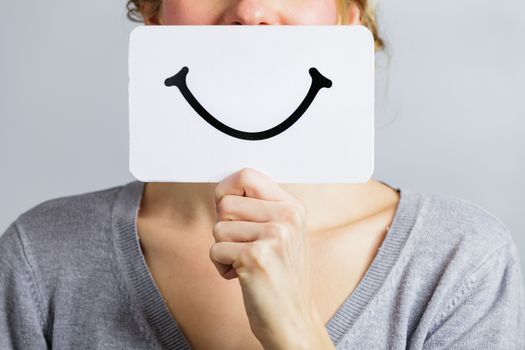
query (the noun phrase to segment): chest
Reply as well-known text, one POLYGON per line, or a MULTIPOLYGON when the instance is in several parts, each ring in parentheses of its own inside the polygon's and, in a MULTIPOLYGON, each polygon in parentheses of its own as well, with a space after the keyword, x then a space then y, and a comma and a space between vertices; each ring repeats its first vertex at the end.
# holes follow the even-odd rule
MULTIPOLYGON (((169 310, 187 339, 194 349, 263 349, 251 330, 244 306, 241 288, 237 279, 227 280, 221 277, 209 257, 209 250, 215 242, 211 234, 204 232, 184 233, 164 232, 159 228, 143 222, 139 227, 144 256, 149 269, 169 310), (165 244, 157 244, 164 240, 165 244)), ((310 264, 312 296, 325 325, 356 287, 372 261, 385 234, 381 229, 374 232, 357 231, 352 233, 339 231, 327 233, 310 240, 310 264)))

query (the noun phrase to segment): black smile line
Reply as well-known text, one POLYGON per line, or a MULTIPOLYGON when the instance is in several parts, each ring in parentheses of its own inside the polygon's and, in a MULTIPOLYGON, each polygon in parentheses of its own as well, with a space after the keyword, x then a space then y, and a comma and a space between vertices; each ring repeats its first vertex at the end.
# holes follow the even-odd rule
POLYGON ((261 140, 273 137, 283 132, 293 125, 304 113, 309 107, 315 98, 318 92, 323 88, 330 88, 332 85, 332 81, 323 76, 316 68, 310 68, 309 73, 312 79, 311 86, 304 99, 293 113, 281 123, 267 130, 255 132, 248 132, 235 129, 228 126, 221 122, 210 114, 196 99, 187 86, 186 77, 189 71, 189 67, 184 66, 178 73, 171 77, 166 79, 164 83, 167 87, 174 86, 178 87, 182 95, 194 110, 206 121, 211 125, 220 131, 233 137, 246 140, 261 140))

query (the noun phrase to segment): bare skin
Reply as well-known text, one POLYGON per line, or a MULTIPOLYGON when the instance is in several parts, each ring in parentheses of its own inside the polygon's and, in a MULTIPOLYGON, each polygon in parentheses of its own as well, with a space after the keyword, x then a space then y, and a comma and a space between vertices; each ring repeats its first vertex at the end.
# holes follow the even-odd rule
MULTIPOLYGON (((195 183, 147 183, 138 217, 138 232, 147 264, 170 311, 194 349, 263 349, 262 345, 251 331, 243 301, 242 291, 237 279, 226 280, 217 271, 208 254, 215 242, 212 231, 217 219, 214 191, 217 184, 195 183)), ((376 255, 396 212, 400 195, 393 189, 371 178, 366 184, 279 184, 281 188, 298 198, 306 209, 308 240, 310 248, 309 264, 311 272, 312 298, 323 324, 327 322, 356 287, 376 255)), ((340 23, 335 0, 311 0, 265 1, 261 0, 223 1, 164 0, 159 15, 145 18, 146 25, 179 24, 333 24, 340 23)), ((360 11, 354 5, 348 13, 349 24, 360 24, 360 11)))
MULTIPOLYGON (((138 231, 147 264, 172 314, 195 349, 262 349, 261 345, 251 332, 244 307, 240 286, 236 280, 226 280, 220 276, 209 258, 209 249, 215 242, 211 233, 216 217, 213 200, 213 184, 147 183, 138 219, 138 231), (207 329, 206 336, 203 337, 202 329, 207 329)), ((303 200, 308 213, 311 251, 312 295, 323 323, 327 323, 336 311, 356 287, 374 258, 386 234, 386 229, 392 222, 399 200, 399 195, 395 190, 372 179, 367 184, 337 185, 280 185, 303 200), (332 225, 323 225, 329 221, 332 225)))

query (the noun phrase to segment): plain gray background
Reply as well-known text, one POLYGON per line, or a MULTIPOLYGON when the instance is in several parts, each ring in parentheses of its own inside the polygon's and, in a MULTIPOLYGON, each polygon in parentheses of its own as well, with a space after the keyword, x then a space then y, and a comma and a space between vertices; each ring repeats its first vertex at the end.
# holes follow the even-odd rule
MULTIPOLYGON (((376 115, 376 161, 374 177, 390 184, 415 190, 457 196, 478 204, 501 219, 509 228, 520 250, 522 265, 525 272, 525 85, 525 2, 518 0, 499 2, 478 0, 402 1, 378 1, 379 28, 390 48, 390 66, 383 55, 377 56, 376 115)), ((88 1, 59 0, 51 2, 22 1, 5 2, 0 15, 0 194, 0 234, 22 212, 47 199, 117 186, 133 180, 128 168, 127 44, 130 30, 137 25, 125 18, 125 1, 92 0, 88 1)))

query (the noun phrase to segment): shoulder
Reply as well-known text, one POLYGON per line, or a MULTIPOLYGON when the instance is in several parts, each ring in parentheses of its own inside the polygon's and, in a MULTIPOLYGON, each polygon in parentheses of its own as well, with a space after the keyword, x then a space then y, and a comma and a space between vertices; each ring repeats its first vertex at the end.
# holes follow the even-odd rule
POLYGON ((422 243, 432 243, 434 248, 441 249, 441 253, 456 251, 460 246, 463 252, 477 258, 482 259, 495 250, 509 244, 513 243, 512 237, 507 226, 494 214, 482 206, 470 201, 456 196, 432 193, 418 193, 419 199, 419 210, 414 229, 418 233, 415 238, 422 243))
POLYGON ((429 325, 429 334, 436 334, 428 343, 450 341, 457 332, 480 332, 475 338, 488 342, 500 343, 516 341, 518 336, 525 328, 523 320, 525 313, 525 293, 518 249, 507 226, 494 214, 480 205, 455 196, 421 193, 418 217, 414 226, 411 247, 411 263, 407 264, 414 274, 415 280, 421 282, 419 292, 426 295, 425 302, 429 325))
POLYGON ((38 204, 21 213, 16 220, 18 226, 28 230, 35 228, 44 229, 50 227, 59 227, 65 224, 76 224, 92 220, 97 221, 106 217, 111 207, 114 196, 122 186, 122 185, 109 188, 77 194, 49 199, 38 204))
POLYGON ((405 244, 401 252, 401 262, 398 267, 415 278, 429 293, 440 291, 442 297, 451 297, 449 293, 459 290, 464 283, 473 276, 480 276, 479 271, 491 271, 493 276, 486 276, 482 278, 490 278, 507 267, 514 269, 519 272, 520 267, 517 249, 507 226, 495 215, 480 205, 456 196, 431 193, 415 192, 407 192, 406 198, 413 213, 414 221, 405 244), (500 267, 490 269, 496 265, 500 267))
POLYGON ((41 202, 23 212, 14 220, 0 237, 0 255, 5 264, 15 267, 20 264, 28 264, 35 268, 39 266, 43 269, 53 264, 59 267, 71 262, 80 261, 79 256, 85 256, 87 251, 100 247, 107 243, 107 236, 111 229, 111 208, 116 194, 123 185, 72 195, 54 198, 41 202))
POLYGON ((413 312, 421 314, 421 322, 431 323, 436 327, 444 319, 454 313, 458 306, 466 303, 468 298, 489 307, 494 300, 505 293, 506 297, 502 299, 523 310, 523 287, 520 260, 516 246, 507 226, 494 214, 480 205, 456 196, 419 192, 405 191, 404 205, 399 207, 397 230, 392 231, 391 243, 396 241, 395 235, 402 237, 406 234, 400 249, 399 256, 393 268, 388 285, 396 284, 395 292, 405 297, 401 301, 407 303, 413 312))

